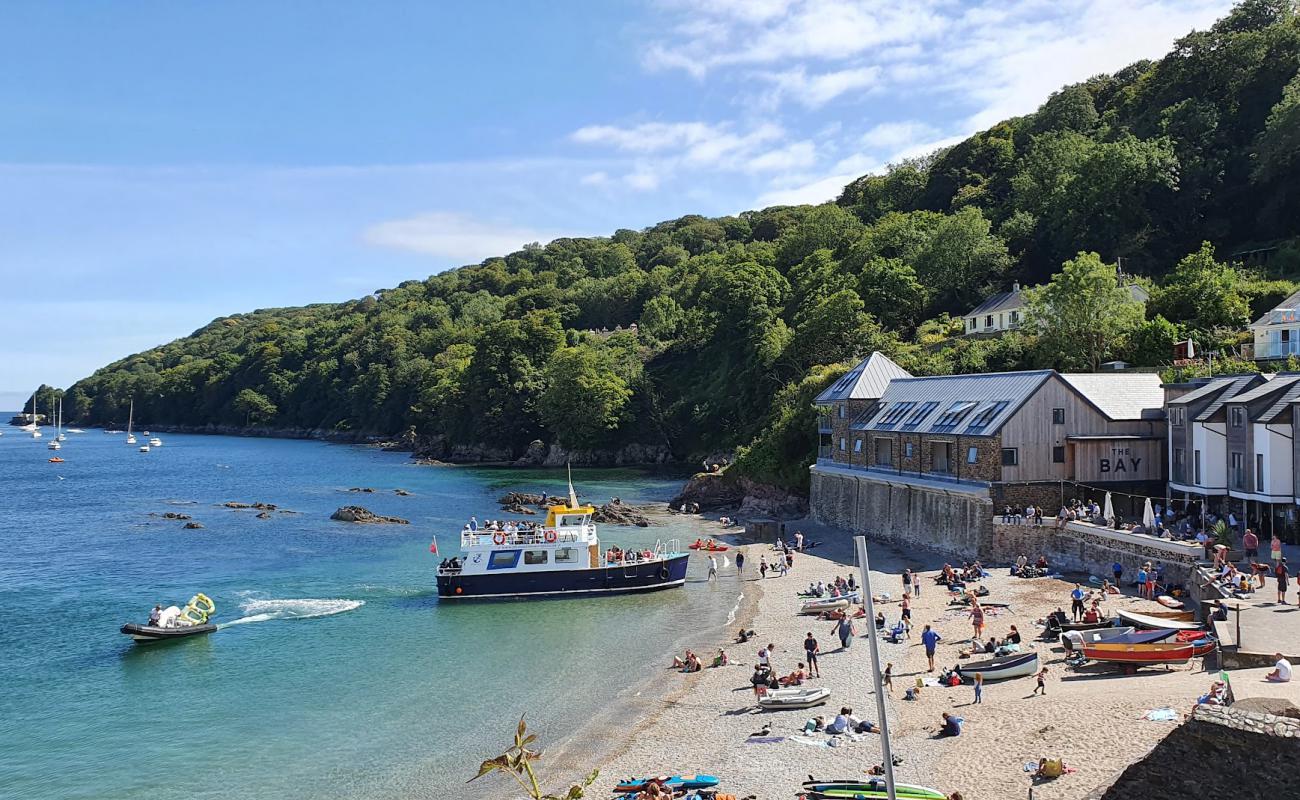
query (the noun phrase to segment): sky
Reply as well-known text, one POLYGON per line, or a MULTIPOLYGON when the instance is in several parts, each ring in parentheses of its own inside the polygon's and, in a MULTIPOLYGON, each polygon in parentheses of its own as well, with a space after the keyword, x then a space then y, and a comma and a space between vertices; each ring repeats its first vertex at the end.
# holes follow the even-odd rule
POLYGON ((565 235, 604 235, 691 213, 722 215, 771 205, 832 200, 853 178, 954 142, 1003 118, 1033 111, 1058 87, 1165 53, 1180 35, 1208 26, 1230 8, 1228 0, 914 0, 614 0, 489 3, 144 0, 130 3, 44 2, 0 4, 0 408, 13 408, 40 383, 67 386, 113 360, 187 334, 219 316, 261 308, 342 300, 565 235))

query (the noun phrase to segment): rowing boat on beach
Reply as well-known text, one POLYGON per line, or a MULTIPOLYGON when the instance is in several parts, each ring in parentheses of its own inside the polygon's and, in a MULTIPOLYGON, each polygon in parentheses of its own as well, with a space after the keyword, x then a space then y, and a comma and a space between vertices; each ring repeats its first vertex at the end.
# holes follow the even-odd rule
POLYGON ((807 686, 770 690, 763 696, 759 698, 759 706, 766 710, 804 709, 823 704, 827 701, 831 692, 829 688, 821 686, 817 687, 807 686))
POLYGON ((1091 631, 1062 633, 1061 642, 1068 652, 1073 652, 1085 644, 1145 644, 1161 642, 1173 637, 1180 632, 1172 629, 1137 630, 1130 627, 1100 629, 1091 631))
POLYGON ((1194 657, 1211 652, 1214 648, 1213 640, 1204 640, 1198 643, 1170 643, 1162 642, 1139 644, 1122 644, 1105 642, 1083 646, 1083 653, 1086 658, 1096 661, 1131 665, 1136 666, 1162 664, 1185 664, 1194 657))
POLYGON ((965 682, 973 682, 975 674, 982 674, 986 682, 1003 680, 1031 675, 1039 670, 1039 659, 1036 651, 1009 655, 957 666, 956 671, 965 682))
POLYGON ((1200 624, 1194 621, 1194 614, 1190 612, 1161 612, 1139 613, 1121 609, 1117 611, 1118 617, 1128 624, 1141 629, 1195 630, 1201 628, 1200 624))

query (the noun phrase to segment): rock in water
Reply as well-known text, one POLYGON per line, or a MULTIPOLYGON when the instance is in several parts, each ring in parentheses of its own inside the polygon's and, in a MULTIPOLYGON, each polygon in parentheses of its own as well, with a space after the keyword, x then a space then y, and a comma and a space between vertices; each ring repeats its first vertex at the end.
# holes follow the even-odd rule
POLYGON ((333 520, 348 522, 379 524, 409 524, 409 520, 396 517, 378 515, 361 506, 345 506, 337 510, 329 517, 333 520))
POLYGON ((412 493, 404 489, 400 488, 396 488, 394 491, 395 494, 399 496, 411 496, 412 493))
POLYGON ((352 487, 346 491, 353 493, 374 493, 375 489, 368 487, 352 487))
POLYGON ((627 525, 634 525, 640 527, 647 527, 651 524, 649 518, 638 508, 623 503, 616 499, 597 508, 592 517, 593 522, 610 524, 627 525))
POLYGON ((162 515, 164 519, 175 520, 190 520, 192 515, 174 512, 166 512, 162 515))
POLYGON ((201 529, 205 527, 199 522, 195 521, 189 521, 182 527, 185 529, 201 529))
POLYGON ((267 511, 260 511, 256 516, 257 518, 262 519, 269 519, 272 515, 267 511))

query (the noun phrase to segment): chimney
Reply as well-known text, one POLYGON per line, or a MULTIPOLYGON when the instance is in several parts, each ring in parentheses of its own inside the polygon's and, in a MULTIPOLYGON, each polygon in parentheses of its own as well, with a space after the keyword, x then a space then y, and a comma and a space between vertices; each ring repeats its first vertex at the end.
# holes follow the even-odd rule
POLYGON ((1021 289, 1019 282, 1014 282, 1012 288, 1013 293, 1019 292, 1021 289))

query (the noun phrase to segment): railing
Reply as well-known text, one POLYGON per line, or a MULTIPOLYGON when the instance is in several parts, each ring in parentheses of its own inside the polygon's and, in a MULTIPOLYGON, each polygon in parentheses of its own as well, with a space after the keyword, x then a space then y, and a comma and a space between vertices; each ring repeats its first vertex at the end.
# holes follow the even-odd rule
POLYGON ((1283 342, 1264 342, 1255 348, 1254 357, 1258 359, 1272 359, 1285 358, 1291 356, 1300 356, 1300 340, 1283 342))
POLYGON ((591 526, 581 526, 570 528, 538 528, 533 530, 510 532, 490 530, 462 531, 461 538, 461 550, 491 545, 496 546, 514 545, 523 546, 562 543, 572 543, 584 541, 592 530, 591 526), (554 535, 555 539, 548 539, 548 535, 554 535))

